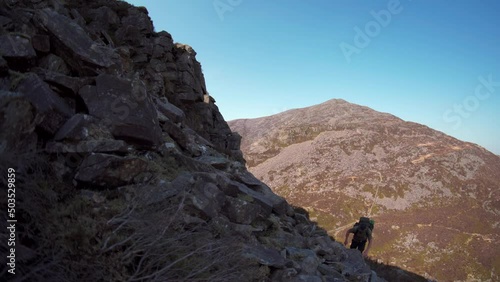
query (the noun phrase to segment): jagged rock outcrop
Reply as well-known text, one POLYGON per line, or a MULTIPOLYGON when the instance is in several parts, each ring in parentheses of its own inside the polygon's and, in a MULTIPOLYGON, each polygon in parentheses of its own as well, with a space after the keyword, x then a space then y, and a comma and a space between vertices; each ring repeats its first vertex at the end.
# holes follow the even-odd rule
POLYGON ((375 244, 371 252, 375 258, 439 280, 462 280, 475 279, 483 281, 498 279, 497 254, 500 248, 496 242, 499 238, 500 208, 500 158, 475 144, 461 141, 419 124, 404 121, 394 116, 340 100, 334 99, 318 105, 288 111, 272 116, 255 119, 246 119, 229 121, 231 128, 243 136, 242 147, 249 170, 292 204, 306 208, 330 234, 341 240, 345 232, 362 215, 369 215, 377 221, 374 236, 375 244), (469 268, 461 268, 465 260, 469 268))
MULTIPOLYGON (((359 252, 348 250, 333 240, 298 208, 294 208, 246 170, 240 147, 241 136, 231 131, 208 92, 195 51, 187 45, 175 43, 167 32, 155 32, 146 9, 134 7, 124 2, 111 0, 77 1, 10 0, 0 3, 0 148, 2 171, 14 167, 21 187, 16 195, 19 204, 16 215, 24 225, 19 227, 16 249, 18 261, 17 275, 13 279, 35 281, 120 281, 129 280, 152 281, 186 280, 235 281, 378 281, 377 277, 365 264, 359 252)), ((2 199, 8 198, 2 188, 2 199)), ((8 238, 2 232, 2 242, 8 238)))

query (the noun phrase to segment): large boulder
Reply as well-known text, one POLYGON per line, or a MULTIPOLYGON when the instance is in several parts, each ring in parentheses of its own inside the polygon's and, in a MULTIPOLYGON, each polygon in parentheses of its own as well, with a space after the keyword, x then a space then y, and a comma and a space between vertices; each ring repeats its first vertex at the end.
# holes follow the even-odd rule
POLYGON ((80 88, 87 84, 91 83, 93 81, 89 78, 81 78, 68 76, 60 73, 40 68, 34 70, 44 81, 48 83, 56 89, 62 96, 71 97, 76 97, 77 93, 78 93, 80 88))
POLYGON ((174 105, 168 102, 168 100, 165 97, 161 98, 155 99, 155 104, 159 113, 160 114, 164 116, 170 120, 174 123, 178 123, 184 120, 185 119, 185 115, 183 111, 174 105))
POLYGON ((369 267, 365 262, 360 251, 359 250, 353 249, 346 249, 347 258, 342 262, 345 267, 344 270, 344 276, 348 277, 350 281, 368 281, 372 275, 371 269, 369 267))
MULTIPOLYGON (((170 52, 171 52, 174 45, 172 37, 169 33, 165 31, 160 31, 162 32, 157 33, 158 37, 154 38, 154 41, 153 58, 158 59, 167 57, 170 52)), ((167 60, 168 62, 168 57, 167 60)))
POLYGON ((62 57, 81 75, 96 74, 95 68, 107 68, 115 64, 114 59, 119 58, 112 49, 97 43, 90 38, 83 28, 69 18, 49 8, 37 10, 35 16, 35 22, 40 28, 50 35, 53 42, 52 46, 58 55, 62 57))
POLYGON ((36 57, 36 53, 31 43, 31 38, 18 35, 4 34, 0 36, 0 55, 6 59, 12 69, 21 70, 29 66, 36 57))
POLYGON ((158 144, 161 136, 161 131, 155 109, 150 98, 146 92, 143 83, 138 79, 126 79, 106 74, 101 74, 96 79, 96 86, 86 86, 81 89, 79 93, 88 108, 89 114, 104 120, 104 121, 110 128, 112 133, 117 139, 121 139, 134 144, 145 146, 153 146, 158 144))
POLYGON ((70 108, 67 103, 52 90, 49 85, 42 80, 39 76, 33 73, 21 74, 19 85, 17 85, 16 91, 23 94, 34 106, 42 118, 39 125, 42 129, 51 134, 54 134, 64 123, 67 120, 74 114, 74 109, 70 108))
POLYGON ((256 178, 254 175, 247 171, 243 171, 236 174, 237 179, 242 183, 259 193, 260 193, 262 198, 266 198, 270 202, 272 203, 273 211, 281 215, 287 214, 288 210, 288 204, 285 199, 277 195, 265 184, 256 178))
POLYGON ((121 22, 122 26, 135 26, 140 31, 142 35, 146 35, 147 36, 152 34, 154 30, 153 24, 151 20, 148 15, 148 11, 145 9, 139 9, 135 7, 128 8, 128 15, 122 18, 121 22))
POLYGON ((71 117, 57 132, 54 137, 54 140, 59 141, 68 141, 73 142, 78 141, 82 141, 90 139, 98 140, 107 139, 113 139, 111 134, 108 130, 104 125, 100 124, 98 119, 92 116, 84 114, 79 113, 71 117))
POLYGON ((224 208, 223 212, 232 222, 240 224, 250 224, 256 219, 257 219, 260 213, 260 207, 257 205, 252 203, 252 199, 250 197, 248 200, 237 198, 227 197, 226 204, 224 208))
POLYGON ((190 197, 191 201, 192 207, 199 211, 203 217, 208 218, 213 218, 217 216, 221 210, 223 205, 225 201, 225 196, 218 188, 215 184, 211 183, 205 183, 201 181, 198 181, 193 192, 190 197))
POLYGON ((227 180, 227 181, 222 182, 221 188, 225 194, 234 197, 238 197, 251 198, 253 202, 257 204, 261 207, 260 211, 263 216, 266 217, 270 215, 273 209, 273 203, 270 199, 259 193, 249 188, 243 184, 239 182, 227 180))

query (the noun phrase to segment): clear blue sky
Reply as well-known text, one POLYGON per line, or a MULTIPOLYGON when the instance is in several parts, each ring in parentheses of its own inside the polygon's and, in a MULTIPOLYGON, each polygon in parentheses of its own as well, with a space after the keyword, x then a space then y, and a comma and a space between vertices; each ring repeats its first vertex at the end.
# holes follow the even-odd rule
POLYGON ((462 140, 476 143, 500 155, 500 0, 479 1, 451 0, 443 1, 424 0, 420 1, 400 0, 359 1, 353 0, 315 0, 129 0, 131 4, 147 7, 157 31, 165 30, 171 33, 175 41, 191 45, 198 53, 197 58, 202 64, 208 91, 216 99, 218 107, 226 120, 266 116, 289 109, 310 106, 334 98, 339 98, 398 116, 405 120, 421 123, 462 140))

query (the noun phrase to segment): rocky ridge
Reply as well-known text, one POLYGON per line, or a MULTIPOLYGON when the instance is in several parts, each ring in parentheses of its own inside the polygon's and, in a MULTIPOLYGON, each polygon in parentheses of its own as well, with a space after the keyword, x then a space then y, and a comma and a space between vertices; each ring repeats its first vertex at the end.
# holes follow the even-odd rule
POLYGON ((278 194, 294 204, 306 208, 317 221, 332 235, 342 241, 342 235, 360 215, 369 215, 376 219, 375 245, 373 251, 374 258, 389 264, 397 265, 418 274, 440 280, 466 280, 493 281, 498 280, 500 266, 496 257, 500 250, 495 242, 499 239, 500 207, 500 161, 497 156, 474 144, 461 141, 419 124, 404 121, 389 114, 377 112, 369 108, 334 99, 318 105, 284 112, 270 117, 229 121, 232 130, 242 135, 242 147, 249 170, 258 178, 266 183, 278 194), (465 260, 468 267, 462 267, 465 260))
MULTIPOLYGON (((81 1, 7 0, 0 3, 0 145, 2 172, 9 167, 16 169, 17 207, 15 216, 18 220, 15 276, 11 276, 4 267, 0 275, 10 280, 49 281, 166 281, 197 279, 216 281, 382 281, 366 265, 359 252, 347 249, 333 240, 299 208, 294 208, 246 170, 240 147, 241 137, 230 130, 208 92, 196 53, 190 46, 173 42, 169 32, 155 32, 146 9, 114 0, 81 1)), ((1 232, 1 240, 6 243, 8 234, 1 232)), ((2 199, 7 199, 6 191, 2 189, 2 199)), ((8 215, 2 213, 2 226, 8 215)), ((1 252, 6 253, 6 246, 1 244, 1 252)))

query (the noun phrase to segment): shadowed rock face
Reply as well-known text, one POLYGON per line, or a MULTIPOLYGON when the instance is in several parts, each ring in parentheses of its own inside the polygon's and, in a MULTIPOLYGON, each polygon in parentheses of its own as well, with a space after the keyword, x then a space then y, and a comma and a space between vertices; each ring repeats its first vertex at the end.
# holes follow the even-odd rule
MULTIPOLYGON (((307 217, 246 170, 240 147, 241 136, 231 131, 208 92, 196 53, 190 46, 174 42, 167 32, 155 32, 146 9, 134 7, 122 1, 18 0, 0 2, 0 171, 15 167, 17 180, 23 187, 17 190, 17 215, 24 225, 18 229, 16 245, 18 264, 16 279, 31 281, 121 281, 125 280, 156 281, 202 280, 208 281, 381 281, 366 265, 359 252, 347 250, 307 217)), ((7 199, 7 189, 0 189, 0 199, 7 199)), ((1 232, 0 239, 7 242, 7 233, 1 232)), ((8 183, 4 172, 1 182, 8 183)))
POLYGON ((374 255, 381 260, 441 279, 453 279, 464 280, 474 277, 480 280, 495 279, 499 276, 495 254, 500 252, 498 245, 500 215, 500 160, 497 156, 474 144, 463 142, 419 124, 403 121, 399 118, 340 100, 331 100, 322 104, 258 119, 229 121, 230 128, 242 136, 242 148, 249 170, 279 194, 295 205, 306 207, 329 233, 341 239, 345 231, 359 216, 370 215, 376 219, 374 255), (449 267, 460 266, 464 262, 475 266, 468 269, 449 267))

